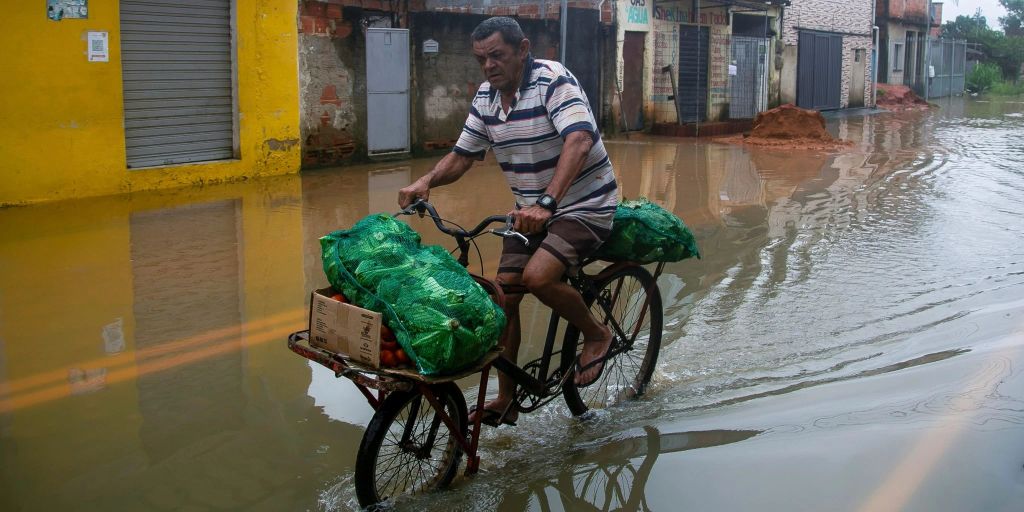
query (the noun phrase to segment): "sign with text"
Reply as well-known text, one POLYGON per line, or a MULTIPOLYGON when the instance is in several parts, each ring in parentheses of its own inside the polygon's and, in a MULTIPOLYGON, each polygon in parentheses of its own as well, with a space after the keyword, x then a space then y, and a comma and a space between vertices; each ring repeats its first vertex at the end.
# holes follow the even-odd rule
POLYGON ((98 32, 90 31, 87 35, 87 53, 89 62, 109 62, 109 55, 108 32, 98 32))
POLYGON ((729 19, 726 8, 716 7, 699 10, 692 9, 688 6, 684 7, 677 5, 667 4, 669 5, 659 5, 654 9, 653 14, 655 19, 663 21, 671 21, 679 23, 683 23, 705 25, 729 25, 729 19))
POLYGON ((618 20, 625 31, 641 31, 645 32, 650 30, 653 13, 653 0, 625 0, 618 3, 618 20))

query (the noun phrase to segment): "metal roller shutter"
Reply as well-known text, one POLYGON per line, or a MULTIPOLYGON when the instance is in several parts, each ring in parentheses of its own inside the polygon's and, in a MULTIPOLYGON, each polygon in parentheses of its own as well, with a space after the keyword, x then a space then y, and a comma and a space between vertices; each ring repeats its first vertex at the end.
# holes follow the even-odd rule
POLYGON ((708 63, 709 29, 704 26, 680 25, 680 41, 678 92, 676 99, 681 113, 683 122, 698 122, 706 120, 707 116, 708 84, 708 63))
POLYGON ((120 0, 120 9, 127 167, 135 168, 235 158, 234 100, 231 22, 231 0, 120 0))

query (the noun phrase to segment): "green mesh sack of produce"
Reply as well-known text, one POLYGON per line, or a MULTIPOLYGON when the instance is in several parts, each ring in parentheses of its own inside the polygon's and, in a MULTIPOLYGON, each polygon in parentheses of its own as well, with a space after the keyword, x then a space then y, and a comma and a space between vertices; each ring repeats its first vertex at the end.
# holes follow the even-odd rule
POLYGON ((596 258, 613 261, 632 261, 640 263, 665 262, 679 261, 694 256, 701 258, 693 233, 679 218, 656 204, 642 198, 636 200, 624 201, 619 204, 615 213, 612 231, 608 240, 597 250, 596 258))
POLYGON ((350 229, 333 232, 320 239, 324 270, 332 287, 340 291, 354 304, 381 313, 387 326, 394 332, 399 343, 423 375, 440 375, 454 373, 471 365, 495 346, 506 323, 504 314, 487 293, 449 253, 439 246, 421 246, 419 235, 407 225, 383 214, 366 216, 350 229))

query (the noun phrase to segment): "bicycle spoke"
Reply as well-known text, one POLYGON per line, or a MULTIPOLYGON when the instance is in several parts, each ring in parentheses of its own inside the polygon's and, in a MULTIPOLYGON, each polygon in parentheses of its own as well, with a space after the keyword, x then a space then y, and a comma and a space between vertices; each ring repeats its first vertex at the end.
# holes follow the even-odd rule
POLYGON ((612 330, 614 338, 600 375, 596 381, 587 386, 575 387, 576 395, 584 410, 591 408, 601 408, 642 395, 645 386, 650 377, 657 351, 660 346, 661 305, 656 288, 650 275, 644 269, 637 267, 627 268, 600 284, 601 289, 595 293, 589 304, 590 311, 605 325, 612 330), (657 335, 652 329, 652 322, 658 322, 657 335), (652 335, 657 337, 652 346, 652 335))

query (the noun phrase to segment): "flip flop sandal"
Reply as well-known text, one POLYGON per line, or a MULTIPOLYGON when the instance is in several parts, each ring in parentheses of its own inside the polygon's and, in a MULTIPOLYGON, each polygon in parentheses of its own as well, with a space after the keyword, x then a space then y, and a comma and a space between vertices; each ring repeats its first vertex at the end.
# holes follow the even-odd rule
MULTIPOLYGON (((516 422, 505 418, 503 412, 493 409, 484 408, 480 419, 482 424, 494 427, 498 427, 502 425, 516 426, 516 422)), ((477 408, 474 404, 469 410, 469 415, 471 416, 477 412, 477 408)))
POLYGON ((577 383, 576 386, 580 388, 586 387, 591 385, 595 382, 600 379, 605 368, 605 363, 609 360, 608 355, 612 350, 615 343, 615 335, 613 334, 607 348, 602 356, 589 363, 585 366, 581 366, 580 363, 579 356, 577 356, 574 367, 574 371, 577 375, 585 371, 600 365, 600 368, 594 378, 587 382, 583 383, 577 383))

